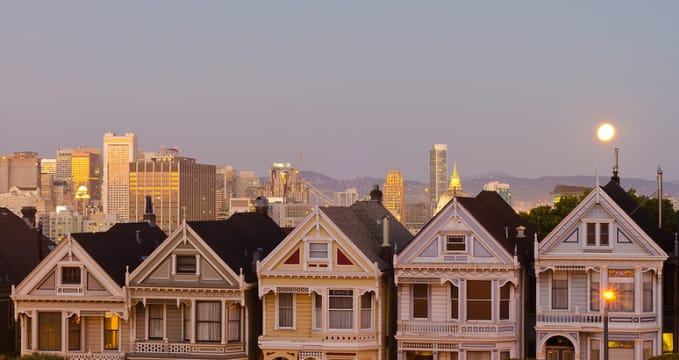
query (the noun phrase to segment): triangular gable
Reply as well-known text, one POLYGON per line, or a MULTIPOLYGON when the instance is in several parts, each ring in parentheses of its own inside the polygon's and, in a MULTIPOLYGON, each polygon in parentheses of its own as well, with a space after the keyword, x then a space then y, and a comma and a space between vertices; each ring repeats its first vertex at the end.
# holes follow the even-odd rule
POLYGON ((358 271, 374 273, 374 265, 338 227, 334 225, 327 215, 317 208, 311 213, 259 264, 258 272, 273 273, 280 271, 290 272, 295 271, 330 271, 334 272, 349 271, 354 272, 358 271), (314 248, 315 244, 319 244, 320 248, 314 248))
POLYGON ((184 287, 190 280, 192 285, 201 284, 208 286, 230 286, 235 288, 240 287, 240 276, 233 271, 221 258, 189 225, 184 222, 143 261, 129 276, 129 283, 131 287, 138 286, 151 286, 184 287), (182 258, 192 258, 194 263, 188 265, 194 267, 193 273, 182 266, 182 258))
POLYGON ((429 222, 399 254, 397 258, 399 263, 474 263, 478 262, 487 263, 512 264, 514 260, 512 255, 507 252, 483 226, 454 198, 429 222))
POLYGON ((597 186, 552 230, 538 246, 538 256, 562 253, 574 253, 596 252, 598 256, 605 256, 618 257, 622 255, 632 255, 667 256, 653 239, 640 228, 615 202, 601 187, 597 186), (587 246, 587 223, 607 224, 608 246, 587 246))
POLYGON ((69 236, 57 245, 15 289, 16 299, 23 299, 35 296, 42 297, 54 295, 56 299, 76 296, 84 301, 94 298, 117 298, 122 300, 123 296, 122 287, 116 283, 86 251, 79 243, 69 236))

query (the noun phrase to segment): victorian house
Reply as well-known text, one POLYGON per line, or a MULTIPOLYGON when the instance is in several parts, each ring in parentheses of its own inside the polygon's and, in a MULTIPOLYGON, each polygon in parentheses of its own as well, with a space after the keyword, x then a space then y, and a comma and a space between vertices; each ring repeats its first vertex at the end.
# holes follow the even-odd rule
POLYGON ((413 237, 378 201, 360 201, 349 207, 328 207, 318 208, 306 217, 271 254, 258 264, 259 292, 263 308, 263 333, 258 339, 264 360, 284 359, 291 360, 362 359, 383 360, 391 357, 395 308, 393 288, 392 255, 394 250, 402 249, 413 237))
POLYGON ((398 360, 494 360, 530 357, 534 341, 532 316, 530 267, 532 259, 533 233, 522 218, 495 192, 483 191, 475 197, 453 197, 394 259, 395 279, 398 293, 397 340, 398 360))
POLYGON ((72 359, 122 360, 129 349, 130 330, 128 324, 130 317, 128 306, 129 289, 126 285, 126 270, 134 270, 167 236, 158 228, 148 223, 116 224, 106 232, 73 234, 60 242, 12 291, 16 317, 20 323, 21 346, 19 351, 22 355, 39 352, 57 355, 72 359))
POLYGON ((131 345, 127 355, 127 359, 165 359, 188 358, 215 359, 257 359, 256 341, 262 319, 259 315, 256 275, 255 271, 256 261, 268 254, 287 235, 268 216, 257 213, 238 213, 223 221, 207 221, 185 222, 135 270, 128 277, 131 345))
POLYGON ((48 238, 44 237, 35 223, 36 208, 31 207, 22 208, 23 218, 16 215, 7 208, 0 208, 0 354, 14 353, 18 350, 20 329, 15 320, 13 303, 10 298, 12 287, 20 283, 23 278, 30 273, 41 260, 55 245, 48 238))
POLYGON ((663 263, 667 257, 661 246, 664 239, 658 238, 649 216, 619 185, 619 178, 615 177, 603 187, 597 185, 580 203, 543 241, 536 245, 535 259, 537 316, 536 329, 537 359, 561 360, 580 359, 598 360, 604 357, 604 353, 608 347, 609 358, 620 360, 634 359, 641 360, 662 353, 662 305, 663 263))

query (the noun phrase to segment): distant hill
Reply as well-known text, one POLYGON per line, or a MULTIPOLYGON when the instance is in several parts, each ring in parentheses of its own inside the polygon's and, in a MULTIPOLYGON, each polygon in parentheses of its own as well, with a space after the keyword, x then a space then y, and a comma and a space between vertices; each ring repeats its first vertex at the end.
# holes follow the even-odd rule
MULTIPOLYGON (((513 205, 516 209, 525 210, 532 208, 538 205, 551 203, 552 197, 551 193, 556 185, 560 184, 593 187, 596 183, 596 178, 592 176, 548 176, 532 179, 515 177, 497 172, 492 172, 480 176, 461 179, 464 192, 475 194, 482 190, 484 184, 493 181, 498 181, 509 184, 512 194, 513 205)), ((332 197, 334 192, 344 191, 348 188, 356 188, 360 196, 367 195, 375 184, 379 184, 382 190, 385 179, 381 178, 363 177, 352 179, 337 180, 316 172, 308 171, 301 171, 299 176, 310 183, 319 190, 332 197)), ((638 194, 654 196, 657 191, 657 182, 652 180, 633 178, 621 178, 621 185, 626 189, 635 188, 638 194)), ((417 203, 426 201, 426 195, 425 188, 429 185, 421 182, 405 180, 407 203, 417 203)), ((679 196, 679 181, 664 181, 662 191, 672 197, 679 196)), ((599 177, 602 185, 608 182, 610 177, 599 177)))

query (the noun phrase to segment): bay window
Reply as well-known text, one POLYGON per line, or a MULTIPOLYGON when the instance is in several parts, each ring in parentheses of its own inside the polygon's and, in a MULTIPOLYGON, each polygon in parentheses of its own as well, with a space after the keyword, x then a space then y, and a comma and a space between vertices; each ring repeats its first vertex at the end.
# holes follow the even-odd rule
POLYGON ((361 296, 360 301, 360 315, 361 319, 360 323, 361 325, 361 329, 372 329, 372 293, 366 293, 361 296))
POLYGON ((353 290, 329 290, 329 329, 353 329, 353 290))

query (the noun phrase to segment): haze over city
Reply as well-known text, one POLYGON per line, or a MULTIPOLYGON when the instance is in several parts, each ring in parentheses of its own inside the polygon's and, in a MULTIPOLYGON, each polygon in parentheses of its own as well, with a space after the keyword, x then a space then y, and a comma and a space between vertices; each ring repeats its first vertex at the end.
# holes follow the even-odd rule
POLYGON ((523 176, 609 174, 615 146, 620 148, 621 176, 653 178, 659 164, 669 180, 679 178, 673 149, 678 128, 679 43, 676 2, 606 1, 591 3, 497 2, 450 3, 388 2, 363 3, 293 2, 250 3, 165 1, 128 3, 74 1, 54 3, 19 2, 0 4, 0 116, 2 123, 0 155, 28 149, 52 158, 58 147, 100 146, 104 132, 136 132, 143 150, 156 150, 161 146, 178 146, 183 153, 205 163, 228 164, 264 175, 273 161, 303 162, 298 166, 337 178, 382 177, 391 168, 399 168, 406 179, 426 181, 428 174, 428 151, 433 143, 448 143, 449 162, 457 161, 460 172, 467 176, 493 171, 523 176), (604 121, 611 121, 619 131, 611 143, 597 142, 595 128, 604 121))

